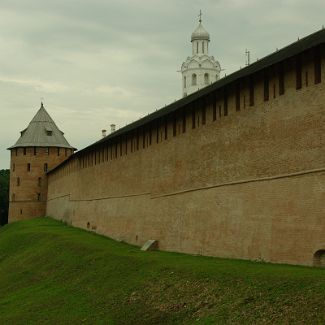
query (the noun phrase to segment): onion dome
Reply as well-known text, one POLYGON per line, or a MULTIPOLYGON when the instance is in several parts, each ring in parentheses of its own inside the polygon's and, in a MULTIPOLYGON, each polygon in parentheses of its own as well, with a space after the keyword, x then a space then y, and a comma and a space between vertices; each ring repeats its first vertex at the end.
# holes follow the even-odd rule
POLYGON ((205 29, 200 21, 198 26, 192 34, 191 37, 191 42, 193 42, 195 40, 205 40, 210 41, 210 36, 208 32, 205 29))

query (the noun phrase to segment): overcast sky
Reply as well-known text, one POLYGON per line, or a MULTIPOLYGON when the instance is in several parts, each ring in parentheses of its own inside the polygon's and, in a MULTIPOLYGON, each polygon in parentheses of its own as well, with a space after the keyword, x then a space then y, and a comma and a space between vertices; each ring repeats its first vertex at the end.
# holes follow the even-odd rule
POLYGON ((111 122, 120 127, 181 97, 181 76, 179 72, 182 63, 191 53, 190 35, 198 23, 198 12, 202 9, 204 26, 210 34, 210 55, 214 55, 228 75, 245 65, 245 49, 249 48, 253 61, 297 40, 298 36, 303 37, 320 29, 325 22, 325 0, 203 0, 16 0, 0 0, 0 169, 9 167, 9 153, 6 149, 17 141, 20 131, 26 127, 39 108, 42 97, 46 108, 71 145, 80 149, 99 139, 102 129, 108 129, 111 122))

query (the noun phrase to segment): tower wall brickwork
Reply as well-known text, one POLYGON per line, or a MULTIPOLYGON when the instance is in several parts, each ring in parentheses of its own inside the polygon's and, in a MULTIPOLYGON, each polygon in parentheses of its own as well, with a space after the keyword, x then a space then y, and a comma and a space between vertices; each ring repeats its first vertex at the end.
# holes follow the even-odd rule
POLYGON ((10 178, 9 211, 8 221, 10 222, 27 219, 39 216, 45 216, 46 211, 47 191, 47 171, 57 166, 70 156, 73 152, 71 148, 48 147, 20 147, 11 149, 10 178))

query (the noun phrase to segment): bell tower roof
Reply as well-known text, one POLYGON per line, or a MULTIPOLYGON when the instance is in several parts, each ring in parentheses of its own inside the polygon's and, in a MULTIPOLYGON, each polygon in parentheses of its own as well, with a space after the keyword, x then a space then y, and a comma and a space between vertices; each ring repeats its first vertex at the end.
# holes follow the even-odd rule
POLYGON ((45 109, 42 102, 40 108, 29 124, 27 128, 21 131, 21 135, 15 144, 7 149, 11 149, 19 147, 59 147, 75 149, 68 143, 64 136, 64 133, 58 128, 53 120, 45 109))
POLYGON ((205 29, 202 24, 202 13, 200 9, 199 20, 199 24, 198 26, 192 34, 191 37, 191 42, 193 42, 195 40, 205 40, 210 41, 210 36, 208 32, 205 29))

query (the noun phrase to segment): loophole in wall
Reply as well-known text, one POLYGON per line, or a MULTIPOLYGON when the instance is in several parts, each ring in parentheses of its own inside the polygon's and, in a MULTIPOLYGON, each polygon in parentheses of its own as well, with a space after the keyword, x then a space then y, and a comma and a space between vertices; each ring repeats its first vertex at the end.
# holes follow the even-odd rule
POLYGON ((323 249, 316 251, 314 254, 314 266, 321 267, 325 268, 325 249, 323 249))

